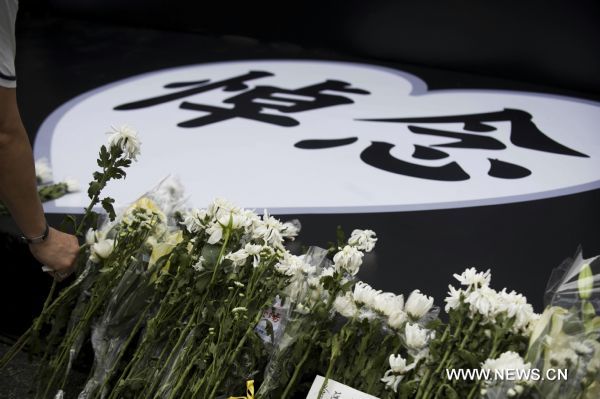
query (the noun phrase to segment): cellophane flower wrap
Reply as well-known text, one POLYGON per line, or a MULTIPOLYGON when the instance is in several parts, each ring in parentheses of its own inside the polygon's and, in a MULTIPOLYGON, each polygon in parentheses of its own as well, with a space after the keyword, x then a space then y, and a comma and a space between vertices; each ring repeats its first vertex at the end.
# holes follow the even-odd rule
POLYGON ((532 366, 542 370, 542 376, 550 369, 563 370, 567 372, 566 378, 549 379, 536 381, 529 389, 528 397, 539 398, 592 399, 600 397, 600 319, 598 315, 600 308, 600 256, 584 259, 580 248, 573 258, 567 260, 558 268, 554 270, 547 286, 545 301, 547 306, 543 314, 533 328, 526 359, 532 366))

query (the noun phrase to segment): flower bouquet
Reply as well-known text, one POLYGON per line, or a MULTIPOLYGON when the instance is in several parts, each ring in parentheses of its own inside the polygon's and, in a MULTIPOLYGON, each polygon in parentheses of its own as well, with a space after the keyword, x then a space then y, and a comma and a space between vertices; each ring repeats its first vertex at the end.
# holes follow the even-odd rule
POLYGON ((339 230, 336 242, 326 249, 311 247, 299 254, 292 254, 285 245, 299 234, 300 225, 298 221, 282 222, 265 212, 261 215, 218 198, 205 209, 187 209, 180 184, 170 177, 123 210, 115 211, 113 198, 102 196, 102 190, 111 180, 125 178, 127 169, 140 151, 139 139, 132 129, 124 127, 111 132, 108 145, 100 149, 97 170, 87 192, 91 202, 74 230, 83 240, 75 280, 58 294, 53 286, 41 315, 0 362, 0 368, 24 347, 41 360, 35 388, 37 398, 63 398, 68 391, 82 399, 161 398, 302 398, 311 388, 311 398, 331 398, 330 383, 350 387, 376 398, 594 398, 599 396, 600 332, 598 276, 593 273, 599 258, 566 262, 549 282, 547 308, 540 317, 521 293, 491 288, 491 272, 470 268, 454 276, 460 287, 450 286, 442 315, 431 297, 417 289, 405 295, 381 291, 356 278, 365 252, 372 251, 378 239, 372 230, 354 230, 348 239, 339 230), (83 387, 69 384, 74 366, 87 369, 88 377, 83 387), (569 380, 536 379, 534 371, 545 376, 556 370, 569 372, 569 380), (104 218, 95 211, 99 205, 105 210, 104 218), (246 386, 246 396, 239 396, 246 386))

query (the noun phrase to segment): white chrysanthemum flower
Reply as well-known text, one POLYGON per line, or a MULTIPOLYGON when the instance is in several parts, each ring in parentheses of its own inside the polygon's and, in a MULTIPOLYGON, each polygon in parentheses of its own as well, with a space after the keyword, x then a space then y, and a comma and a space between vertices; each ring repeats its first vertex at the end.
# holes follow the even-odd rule
POLYGON ((229 260, 233 262, 235 266, 243 266, 245 263, 249 255, 243 248, 239 250, 238 251, 229 253, 230 254, 225 255, 225 259, 229 260))
POLYGON ((353 298, 355 302, 363 304, 373 308, 375 307, 375 302, 376 298, 381 292, 380 290, 376 290, 366 283, 360 281, 355 284, 353 294, 353 298))
POLYGON ((334 266, 338 271, 344 270, 352 275, 356 275, 357 274, 362 263, 362 259, 364 254, 356 248, 348 245, 335 254, 333 258, 334 266))
POLYGON ((387 388, 391 389, 395 392, 397 392, 397 388, 399 384, 403 379, 403 375, 407 373, 413 369, 417 365, 414 362, 409 365, 406 364, 406 360, 400 355, 390 355, 389 359, 390 369, 386 371, 381 381, 385 383, 387 388))
POLYGON ((112 226, 108 225, 103 228, 103 229, 99 230, 95 230, 91 228, 86 232, 86 237, 85 235, 86 243, 91 247, 94 243, 105 240, 107 232, 111 230, 112 226))
POLYGON ((234 265, 239 267, 244 265, 248 257, 253 257, 253 266, 258 268, 260 261, 260 253, 264 246, 252 244, 246 244, 245 247, 235 252, 227 254, 224 258, 230 260, 234 263, 234 265))
POLYGON ((52 171, 47 159, 45 158, 41 158, 35 162, 35 169, 36 179, 39 184, 44 184, 48 183, 52 181, 52 171))
POLYGON ((260 263, 261 257, 261 252, 266 248, 270 248, 261 245, 251 244, 246 244, 244 248, 247 254, 253 258, 253 267, 258 267, 260 263))
POLYGON ((388 370, 380 381, 386 384, 386 389, 391 389, 395 392, 397 392, 397 388, 400 382, 402 381, 403 377, 402 375, 393 374, 390 369, 388 370))
POLYGON ((292 241, 297 237, 301 229, 301 225, 299 221, 300 220, 295 219, 294 220, 288 221, 284 223, 283 224, 283 228, 281 232, 282 236, 286 239, 288 239, 292 241))
POLYGON ((414 363, 407 366, 407 360, 400 355, 390 355, 389 362, 391 370, 395 373, 404 374, 411 370, 415 367, 414 363))
POLYGON ((137 132, 132 128, 126 125, 122 125, 120 128, 111 127, 112 131, 106 133, 110 135, 108 141, 110 146, 118 146, 123 152, 125 157, 134 160, 140 153, 141 143, 137 135, 137 132))
POLYGON ((530 363, 525 363, 522 357, 517 353, 512 351, 508 351, 501 354, 498 358, 494 359, 488 359, 481 364, 481 368, 485 370, 495 371, 506 370, 526 370, 530 369, 531 365, 530 363))
POLYGON ((570 347, 579 355, 587 355, 591 354, 594 350, 594 346, 590 345, 590 341, 588 340, 581 342, 573 340, 571 340, 570 343, 570 347))
POLYGON ((105 239, 99 241, 95 243, 91 246, 91 252, 90 259, 96 263, 100 261, 100 259, 105 259, 109 257, 112 253, 114 249, 114 239, 105 239))
POLYGON ((428 342, 429 337, 429 333, 427 329, 422 328, 417 324, 407 323, 405 329, 405 337, 406 343, 409 348, 419 350, 426 346, 428 342))
POLYGON ((335 271, 333 267, 325 267, 327 268, 323 268, 321 271, 320 277, 328 277, 326 276, 332 277, 335 271))
POLYGON ((96 242, 96 231, 91 228, 89 228, 85 235, 86 243, 91 246, 92 245, 96 242))
POLYGON ((529 325, 539 317, 534 311, 533 307, 528 303, 526 297, 514 291, 508 292, 504 289, 497 293, 497 299, 494 311, 495 315, 504 314, 509 318, 514 318, 513 330, 516 332, 525 332, 529 327, 529 325))
POLYGON ((429 312, 433 305, 433 297, 428 296, 421 293, 420 290, 414 290, 409 296, 405 304, 405 311, 414 319, 419 319, 429 312))
POLYGON ((269 215, 267 211, 265 210, 261 221, 255 223, 252 234, 254 239, 261 239, 267 244, 275 246, 280 246, 283 241, 283 237, 282 233, 286 228, 283 223, 279 220, 269 215))
POLYGON ((448 297, 445 298, 446 306, 445 305, 445 310, 448 314, 449 310, 458 308, 460 306, 461 296, 463 294, 463 290, 459 289, 458 290, 451 285, 447 286, 449 287, 448 297))
POLYGON ((204 270, 204 264, 205 260, 204 257, 200 256, 199 260, 193 265, 192 266, 192 267, 195 271, 200 272, 204 270))
POLYGON ((408 319, 408 315, 403 311, 399 310, 388 317, 388 325, 392 328, 396 330, 401 330, 403 326, 404 326, 408 319))
POLYGON ((206 224, 207 216, 207 210, 194 208, 190 210, 184 214, 182 223, 186 228, 188 232, 193 233, 197 233, 201 231, 205 228, 206 224))
POLYGON ((299 313, 305 315, 309 313, 310 313, 310 308, 305 305, 301 303, 298 303, 295 308, 294 310, 299 313))
POLYGON ((352 231, 350 239, 348 240, 348 244, 362 251, 369 252, 374 248, 377 241, 376 234, 373 230, 362 230, 356 229, 352 231))
POLYGON ((315 276, 309 276, 306 281, 309 287, 314 288, 318 288, 318 289, 322 288, 322 286, 320 282, 320 278, 315 276))
POLYGON ((551 364, 556 365, 559 367, 568 368, 577 363, 579 357, 576 352, 572 349, 563 347, 563 348, 552 350, 550 354, 550 360, 551 364))
POLYGON ((404 307, 404 299, 402 295, 396 295, 390 292, 382 292, 375 296, 373 305, 373 309, 387 316, 390 316, 398 311, 402 311, 404 307))
POLYGON ((470 287, 481 287, 488 286, 490 282, 491 278, 491 274, 489 269, 484 272, 479 272, 474 268, 468 268, 461 274, 454 274, 453 276, 463 285, 470 287))
POLYGON ((206 229, 206 233, 209 234, 208 243, 212 245, 218 243, 223 237, 225 229, 237 230, 243 228, 247 227, 251 221, 249 221, 245 215, 237 213, 233 213, 227 214, 223 214, 219 216, 218 220, 206 229))
POLYGON ((472 313, 479 313, 485 317, 489 317, 494 315, 499 304, 499 300, 497 292, 487 286, 484 286, 469 292, 465 299, 465 303, 468 303, 472 313))
POLYGON ((275 265, 275 269, 280 273, 289 276, 294 277, 298 277, 308 275, 313 275, 316 271, 315 267, 305 262, 302 257, 297 256, 286 253, 281 261, 275 265))
POLYGON ((358 313, 358 309, 352 298, 352 295, 349 293, 347 293, 343 296, 339 296, 334 300, 333 307, 338 313, 347 318, 353 317, 358 313))
POLYGON ((371 309, 367 307, 361 307, 358 312, 357 317, 359 320, 366 320, 364 319, 371 321, 379 318, 378 314, 374 311, 371 309))
POLYGON ((228 215, 232 213, 237 214, 242 212, 242 209, 238 207, 229 201, 221 198, 217 198, 207 207, 207 213, 213 218, 218 219, 224 215, 228 215))
POLYGON ((80 187, 79 183, 76 179, 70 178, 68 178, 64 180, 64 184, 66 185, 66 191, 70 193, 76 192, 80 191, 80 187))

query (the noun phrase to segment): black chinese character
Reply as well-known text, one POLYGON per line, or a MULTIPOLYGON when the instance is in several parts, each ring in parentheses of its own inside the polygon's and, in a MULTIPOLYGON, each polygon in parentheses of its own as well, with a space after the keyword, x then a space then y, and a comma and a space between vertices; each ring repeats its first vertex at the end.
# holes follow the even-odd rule
POLYGON ((164 88, 172 88, 191 87, 181 91, 117 106, 114 110, 127 110, 143 108, 181 99, 215 89, 222 88, 226 91, 240 91, 250 89, 223 101, 226 105, 231 103, 232 107, 221 107, 184 101, 180 105, 181 109, 204 112, 208 114, 178 124, 178 126, 188 128, 199 127, 235 118, 243 118, 285 127, 290 127, 300 125, 297 120, 284 115, 266 113, 262 110, 269 109, 285 114, 307 111, 339 105, 354 103, 352 99, 343 96, 324 92, 335 92, 355 94, 370 94, 365 90, 351 87, 351 84, 342 81, 330 80, 317 84, 293 90, 284 89, 271 86, 259 86, 249 89, 246 81, 274 75, 270 72, 258 71, 251 71, 250 73, 218 82, 211 83, 206 80, 194 82, 182 82, 169 84, 164 88))
MULTIPOLYGON (((408 124, 408 130, 415 134, 457 139, 449 143, 442 143, 429 146, 416 145, 411 158, 422 160, 439 160, 449 157, 448 153, 438 148, 453 148, 495 150, 506 150, 506 145, 493 137, 466 132, 489 133, 497 129, 485 122, 511 122, 510 141, 516 146, 529 149, 570 156, 589 157, 567 147, 551 139, 538 129, 529 113, 514 109, 504 109, 503 111, 478 114, 435 117, 376 119, 361 119, 365 121, 401 123, 408 124), (411 123, 417 124, 430 123, 462 123, 465 132, 455 132, 412 125, 411 123)), ((419 178, 444 181, 463 181, 471 177, 455 160, 440 166, 430 166, 399 159, 390 153, 395 144, 374 140, 360 155, 361 160, 373 167, 393 173, 419 178)), ((531 171, 525 167, 495 158, 488 158, 490 165, 488 175, 499 178, 510 179, 522 178, 530 175, 531 171)), ((329 140, 306 140, 296 143, 296 147, 306 149, 328 148, 355 143, 357 137, 329 140)))
MULTIPOLYGON (((532 120, 532 115, 524 111, 516 109, 505 109, 497 112, 464 115, 433 117, 402 118, 380 119, 363 119, 364 121, 409 123, 463 123, 465 131, 483 133, 495 131, 495 127, 491 126, 485 122, 511 122, 510 140, 513 144, 519 147, 564 155, 584 157, 588 156, 573 150, 554 141, 539 130, 532 120)), ((502 149, 507 147, 500 143, 501 148, 477 147, 466 146, 463 140, 467 140, 466 135, 458 136, 461 134, 439 131, 432 129, 421 129, 415 131, 413 126, 412 132, 424 134, 435 134, 440 136, 460 138, 460 142, 444 146, 448 147, 469 148, 502 149)))

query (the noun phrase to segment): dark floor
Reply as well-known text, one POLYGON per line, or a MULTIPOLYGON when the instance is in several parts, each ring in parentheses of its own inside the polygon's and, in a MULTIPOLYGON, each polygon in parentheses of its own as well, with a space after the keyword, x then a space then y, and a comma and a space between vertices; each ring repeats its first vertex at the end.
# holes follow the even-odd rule
MULTIPOLYGON (((30 391, 32 381, 34 377, 36 366, 36 362, 30 363, 26 354, 21 353, 15 357, 11 363, 7 365, 5 369, 0 370, 0 399, 26 399, 34 397, 30 391)), ((10 347, 6 342, 0 342, 0 356, 4 355, 10 347)))
MULTIPOLYGON (((29 360, 27 354, 22 352, 17 355, 3 370, 0 370, 0 399, 27 399, 34 398, 33 384, 37 367, 39 363, 36 359, 29 360)), ((85 382, 85 375, 73 370, 72 375, 72 380, 65 390, 65 399, 76 399, 79 391, 76 389, 85 382)), ((0 336, 0 358, 11 348, 12 340, 0 336)))

